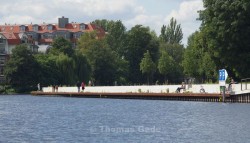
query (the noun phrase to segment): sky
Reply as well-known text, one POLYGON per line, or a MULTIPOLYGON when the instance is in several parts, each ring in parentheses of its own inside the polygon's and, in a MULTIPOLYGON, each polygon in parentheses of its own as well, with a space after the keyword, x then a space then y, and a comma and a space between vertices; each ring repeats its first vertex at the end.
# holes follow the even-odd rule
POLYGON ((203 9, 203 4, 202 0, 6 0, 1 2, 0 9, 0 24, 27 24, 34 23, 32 24, 53 23, 58 23, 58 18, 63 16, 69 18, 70 22, 84 23, 88 23, 97 19, 117 20, 121 20, 128 30, 132 27, 138 24, 145 26, 149 26, 151 30, 154 30, 159 36, 162 25, 168 25, 172 16, 176 19, 178 24, 181 24, 182 29, 183 33, 183 37, 182 44, 186 45, 188 36, 189 36, 194 32, 199 29, 201 22, 196 20, 198 17, 197 11, 203 9))

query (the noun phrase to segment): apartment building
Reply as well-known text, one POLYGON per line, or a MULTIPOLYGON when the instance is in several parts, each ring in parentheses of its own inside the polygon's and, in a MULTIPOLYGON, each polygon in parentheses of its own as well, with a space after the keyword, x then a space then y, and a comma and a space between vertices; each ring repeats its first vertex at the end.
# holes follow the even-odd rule
POLYGON ((24 43, 28 44, 28 47, 34 52, 45 52, 49 49, 51 44, 56 37, 63 37, 71 41, 73 49, 77 44, 77 40, 86 32, 97 31, 97 38, 104 37, 105 31, 100 27, 93 24, 89 24, 72 22, 70 23, 68 18, 62 17, 58 19, 58 23, 54 23, 30 24, 12 24, 14 25, 8 24, 0 25, 0 82, 4 81, 3 71, 5 63, 10 55, 13 48, 20 44, 24 43))

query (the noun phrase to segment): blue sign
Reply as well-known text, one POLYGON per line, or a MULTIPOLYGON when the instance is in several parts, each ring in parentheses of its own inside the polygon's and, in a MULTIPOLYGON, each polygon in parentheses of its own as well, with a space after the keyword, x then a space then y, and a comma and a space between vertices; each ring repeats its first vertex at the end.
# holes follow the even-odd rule
POLYGON ((219 79, 220 81, 224 81, 225 79, 225 70, 219 70, 219 79))
POLYGON ((225 81, 226 80, 228 75, 226 70, 225 69, 221 69, 220 71, 219 69, 219 81, 225 81))

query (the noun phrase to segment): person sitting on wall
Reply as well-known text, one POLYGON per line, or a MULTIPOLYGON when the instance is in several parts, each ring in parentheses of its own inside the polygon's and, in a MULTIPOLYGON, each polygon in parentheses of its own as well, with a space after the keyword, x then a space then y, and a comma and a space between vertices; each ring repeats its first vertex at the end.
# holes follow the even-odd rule
POLYGON ((200 93, 205 93, 205 90, 203 86, 201 84, 200 93))
POLYGON ((179 87, 176 89, 176 93, 180 93, 181 89, 185 89, 185 83, 183 81, 181 87, 179 87))

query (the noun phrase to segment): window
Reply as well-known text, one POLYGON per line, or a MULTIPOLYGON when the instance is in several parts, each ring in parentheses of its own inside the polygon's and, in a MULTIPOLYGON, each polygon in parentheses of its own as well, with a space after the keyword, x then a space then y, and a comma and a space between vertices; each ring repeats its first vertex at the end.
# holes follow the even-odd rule
POLYGON ((49 39, 53 39, 53 34, 47 34, 47 38, 49 39))
POLYGON ((4 43, 4 41, 1 37, 0 40, 0 44, 4 43))
POLYGON ((25 26, 23 25, 20 26, 20 31, 23 32, 25 31, 25 26))
POLYGON ((3 65, 5 62, 5 57, 0 57, 0 65, 3 65))
POLYGON ((38 25, 33 25, 32 29, 33 27, 33 31, 38 31, 38 25))
POLYGON ((73 37, 77 39, 81 37, 82 33, 83 32, 76 32, 78 33, 74 33, 73 36, 73 37))
POLYGON ((84 24, 80 24, 80 30, 85 30, 85 25, 84 24))
POLYGON ((4 74, 4 70, 2 66, 0 69, 0 75, 3 76, 4 74))
POLYGON ((48 25, 47 28, 47 30, 52 30, 53 28, 53 26, 52 25, 48 25))

